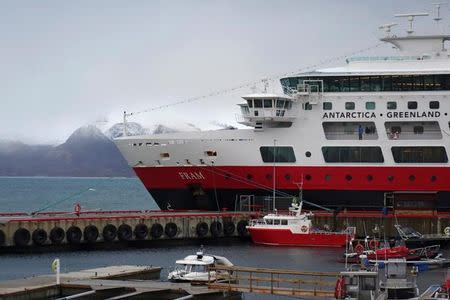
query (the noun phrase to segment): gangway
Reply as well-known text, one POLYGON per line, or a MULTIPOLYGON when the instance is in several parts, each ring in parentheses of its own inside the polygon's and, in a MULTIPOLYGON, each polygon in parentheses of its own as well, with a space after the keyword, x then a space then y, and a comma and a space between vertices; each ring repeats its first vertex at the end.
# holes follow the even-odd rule
POLYGON ((221 290, 227 292, 239 292, 254 293, 278 295, 296 297, 317 297, 334 298, 334 289, 339 273, 335 272, 319 272, 301 271, 285 269, 274 269, 234 266, 230 267, 222 266, 209 267, 209 274, 214 271, 217 276, 208 276, 208 288, 221 290))

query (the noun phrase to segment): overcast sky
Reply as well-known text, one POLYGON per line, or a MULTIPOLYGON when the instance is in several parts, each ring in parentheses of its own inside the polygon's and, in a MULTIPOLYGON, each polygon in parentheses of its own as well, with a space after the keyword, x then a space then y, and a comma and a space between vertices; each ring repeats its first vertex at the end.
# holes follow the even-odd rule
MULTIPOLYGON (((0 1, 0 94, 2 113, 0 120, 0 139, 20 140, 29 143, 58 143, 63 141, 78 127, 92 123, 107 125, 121 122, 123 110, 138 111, 232 87, 264 78, 298 70, 328 58, 345 54, 376 44, 381 34, 377 28, 380 24, 392 22, 394 13, 433 11, 432 1, 388 0, 360 1, 329 1, 323 0, 305 1, 242 1, 113 1, 44 1, 6 1, 0 1)), ((211 120, 233 124, 241 95, 252 91, 248 87, 223 96, 143 114, 129 119, 147 126, 158 123, 176 127, 184 123, 193 123, 203 128, 210 127, 211 120)), ((432 28, 432 18, 423 18, 416 22, 417 28, 432 28)), ((395 20, 401 24, 396 30, 403 33, 406 26, 406 20, 395 20)), ((442 10, 444 17, 450 17, 448 5, 442 10)), ((271 89, 279 90, 279 82, 274 80, 271 89)), ((390 51, 388 47, 380 47, 375 53, 390 51)))

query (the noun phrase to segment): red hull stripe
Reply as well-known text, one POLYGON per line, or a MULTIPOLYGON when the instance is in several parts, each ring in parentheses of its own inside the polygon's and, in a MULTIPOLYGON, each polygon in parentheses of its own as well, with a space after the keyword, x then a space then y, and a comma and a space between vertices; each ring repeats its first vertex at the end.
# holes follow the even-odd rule
MULTIPOLYGON (((386 190, 409 191, 450 191, 450 167, 372 167, 344 166, 340 167, 332 166, 276 166, 276 189, 298 189, 297 183, 301 182, 303 176, 303 189, 308 190, 386 190)), ((273 185, 273 166, 223 166, 217 167, 203 166, 177 166, 175 167, 135 167, 134 170, 145 186, 147 188, 183 189, 192 184, 200 184, 202 188, 211 189, 215 188, 236 189, 252 189, 264 187, 271 189, 273 185)))
POLYGON ((327 247, 343 247, 350 240, 350 236, 343 234, 323 233, 293 234, 289 229, 271 229, 247 228, 253 241, 258 244, 288 246, 304 246, 327 247))

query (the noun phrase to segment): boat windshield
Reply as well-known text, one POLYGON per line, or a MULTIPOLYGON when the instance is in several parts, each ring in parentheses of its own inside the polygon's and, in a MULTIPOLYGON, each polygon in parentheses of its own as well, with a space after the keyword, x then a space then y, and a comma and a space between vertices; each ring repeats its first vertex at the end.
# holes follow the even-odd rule
POLYGON ((183 270, 187 273, 196 272, 207 272, 207 265, 183 265, 181 269, 183 270))

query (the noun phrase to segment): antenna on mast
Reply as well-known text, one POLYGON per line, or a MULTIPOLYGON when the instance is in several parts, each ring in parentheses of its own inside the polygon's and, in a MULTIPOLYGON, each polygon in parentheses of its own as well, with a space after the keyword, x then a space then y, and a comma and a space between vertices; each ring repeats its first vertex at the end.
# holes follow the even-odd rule
POLYGON ((391 28, 399 24, 397 23, 387 23, 389 24, 384 24, 380 26, 379 27, 380 30, 384 30, 386 34, 386 37, 390 37, 391 35, 390 36, 391 30, 391 28))
POLYGON ((406 14, 397 14, 393 16, 398 17, 407 17, 408 19, 409 24, 409 28, 407 31, 408 34, 412 34, 414 32, 413 27, 413 22, 415 17, 423 16, 427 16, 430 14, 426 13, 408 13, 406 14))
POLYGON ((436 11, 436 17, 432 19, 437 22, 436 23, 438 26, 439 22, 439 21, 443 20, 442 19, 440 15, 440 11, 441 5, 446 5, 449 3, 445 2, 437 2, 432 4, 435 5, 436 11))

